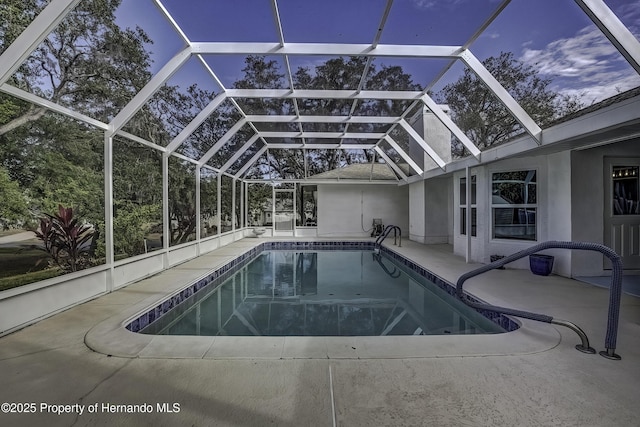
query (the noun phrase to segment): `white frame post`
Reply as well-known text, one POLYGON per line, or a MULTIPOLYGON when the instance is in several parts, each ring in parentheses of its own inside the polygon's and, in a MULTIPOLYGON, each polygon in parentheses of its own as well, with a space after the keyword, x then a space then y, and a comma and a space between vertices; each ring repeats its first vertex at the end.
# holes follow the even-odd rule
POLYGON ((169 260, 168 255, 170 244, 170 226, 169 203, 169 154, 163 151, 162 156, 162 193, 163 225, 162 244, 164 256, 163 257, 163 266, 165 269, 169 267, 169 260))
POLYGON ((199 256, 200 255, 201 227, 201 193, 200 195, 201 187, 201 166, 196 164, 195 171, 195 183, 196 187, 195 192, 196 222, 196 243, 197 241, 196 250, 196 255, 199 256))
POLYGON ((106 282, 107 292, 112 292, 114 289, 114 221, 113 198, 113 138, 105 131, 104 138, 104 196, 105 244, 105 249, 106 263, 109 267, 106 282))

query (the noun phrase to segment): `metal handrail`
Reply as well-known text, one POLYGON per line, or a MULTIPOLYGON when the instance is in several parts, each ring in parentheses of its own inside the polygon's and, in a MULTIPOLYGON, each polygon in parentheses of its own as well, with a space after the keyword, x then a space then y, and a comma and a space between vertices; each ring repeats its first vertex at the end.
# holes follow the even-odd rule
POLYGON ((582 344, 576 345, 577 350, 588 353, 595 353, 594 349, 590 347, 585 333, 576 325, 570 322, 562 320, 557 320, 550 316, 471 301, 463 291, 463 285, 466 280, 491 270, 502 267, 506 264, 543 250, 555 248, 566 249, 588 250, 601 252, 611 260, 612 266, 612 276, 610 290, 607 328, 605 340, 605 350, 599 353, 604 357, 615 360, 621 360, 620 356, 615 353, 621 296, 623 271, 621 257, 610 248, 600 244, 579 242, 548 241, 534 246, 461 275, 456 284, 456 294, 459 299, 471 307, 529 319, 568 327, 576 332, 582 340, 582 344))
POLYGON ((401 231, 400 227, 395 225, 387 225, 382 233, 377 238, 374 245, 374 250, 379 249, 382 243, 385 239, 390 233, 392 231, 394 231, 394 245, 398 244, 398 239, 399 237, 399 242, 398 246, 401 247, 401 242, 402 238, 401 231))

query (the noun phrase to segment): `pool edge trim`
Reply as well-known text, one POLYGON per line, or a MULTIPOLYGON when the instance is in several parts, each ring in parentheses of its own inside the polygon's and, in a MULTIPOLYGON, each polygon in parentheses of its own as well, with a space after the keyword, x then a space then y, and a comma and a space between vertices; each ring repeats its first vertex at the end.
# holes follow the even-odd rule
MULTIPOLYGON (((156 336, 134 333, 124 328, 127 323, 146 310, 189 286, 190 282, 169 290, 157 291, 152 295, 127 307, 117 314, 95 325, 85 335, 84 343, 94 351, 111 356, 131 358, 248 359, 373 359, 408 358, 473 357, 532 354, 550 350, 560 343, 561 335, 554 326, 523 319, 516 322, 521 326, 518 330, 497 334, 383 337, 211 337, 189 336, 156 336)), ((250 245, 227 247, 236 250, 235 258, 265 243, 249 241, 250 245)))

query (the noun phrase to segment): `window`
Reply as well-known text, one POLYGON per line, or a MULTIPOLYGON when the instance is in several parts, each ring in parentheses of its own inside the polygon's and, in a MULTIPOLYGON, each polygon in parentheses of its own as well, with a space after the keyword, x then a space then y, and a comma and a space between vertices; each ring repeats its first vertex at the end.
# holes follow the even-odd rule
POLYGON ((493 238, 505 239, 528 240, 535 241, 537 237, 536 221, 537 211, 537 183, 535 170, 492 173, 492 210, 493 238))
POLYGON ((297 207, 298 211, 297 218, 297 226, 310 227, 317 227, 317 185, 302 185, 298 187, 298 203, 297 207))
POLYGON ((467 208, 471 207, 471 236, 477 236, 477 219, 476 196, 476 175, 471 176, 471 202, 469 207, 466 198, 467 193, 466 182, 466 177, 460 178, 459 192, 460 208, 460 235, 467 235, 467 208))
POLYGON ((640 214, 640 205, 638 196, 640 171, 638 166, 613 166, 612 179, 613 177, 613 215, 636 215, 640 214))

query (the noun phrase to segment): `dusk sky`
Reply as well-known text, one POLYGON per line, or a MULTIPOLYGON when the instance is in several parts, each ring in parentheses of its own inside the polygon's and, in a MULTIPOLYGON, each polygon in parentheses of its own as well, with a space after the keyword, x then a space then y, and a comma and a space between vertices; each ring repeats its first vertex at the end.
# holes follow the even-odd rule
MULTIPOLYGON (((513 0, 500 15, 469 48, 481 60, 504 51, 514 52, 515 57, 539 69, 542 76, 553 79, 553 88, 561 93, 580 94, 587 104, 640 85, 640 77, 572 0, 513 0)), ((501 2, 496 0, 395 0, 380 40, 384 44, 463 45, 501 2)), ((386 4, 386 0, 278 0, 285 42, 369 43, 373 41, 386 4)), ((277 42, 278 38, 270 0, 162 0, 164 5, 191 41, 206 41, 277 42)), ((155 42, 150 48, 154 53, 154 72, 183 47, 184 43, 164 17, 152 0, 124 0, 118 14, 118 23, 123 27, 141 26, 155 42)), ((378 65, 400 65, 422 86, 429 84, 450 61, 442 59, 379 58, 374 62, 378 65)), ((207 56, 206 61, 228 89, 242 74, 244 56, 240 55, 207 56)), ((168 83, 183 86, 193 82, 216 93, 220 90, 196 59, 192 58, 168 83)), ((606 0, 607 4, 629 28, 636 37, 640 37, 640 6, 637 0, 606 0)), ((331 57, 290 57, 293 71, 300 66, 314 67, 331 57)), ((436 92, 446 84, 456 80, 464 66, 458 62, 432 89, 436 92)))

